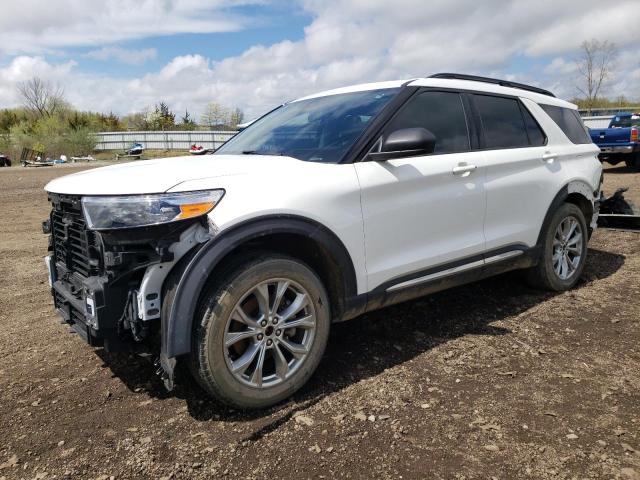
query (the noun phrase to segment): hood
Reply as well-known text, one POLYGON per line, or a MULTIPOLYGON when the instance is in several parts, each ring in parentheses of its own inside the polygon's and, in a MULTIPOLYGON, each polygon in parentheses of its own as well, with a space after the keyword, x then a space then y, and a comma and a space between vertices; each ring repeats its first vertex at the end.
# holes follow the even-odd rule
MULTIPOLYGON (((87 170, 58 178, 51 181, 45 187, 46 192, 73 195, 116 195, 162 193, 184 182, 203 179, 246 174, 259 175, 264 172, 273 171, 299 161, 290 157, 253 155, 205 155, 196 157, 192 156, 165 158, 153 160, 139 161, 87 170)), ((178 186, 174 191, 180 191, 178 186)))

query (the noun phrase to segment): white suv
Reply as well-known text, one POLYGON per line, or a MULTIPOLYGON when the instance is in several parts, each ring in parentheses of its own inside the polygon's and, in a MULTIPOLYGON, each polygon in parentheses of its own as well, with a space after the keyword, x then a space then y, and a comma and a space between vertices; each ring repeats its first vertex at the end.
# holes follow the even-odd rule
POLYGON ((56 309, 88 343, 113 350, 160 338, 159 370, 168 388, 173 387, 175 363, 184 359, 203 388, 222 401, 243 408, 265 407, 288 397, 307 381, 321 361, 331 323, 349 319, 368 311, 512 269, 524 269, 533 285, 559 291, 574 286, 584 267, 589 236, 595 227, 602 176, 597 147, 591 141, 574 106, 539 88, 494 79, 440 73, 428 78, 368 84, 328 91, 283 104, 249 126, 212 155, 143 161, 86 171, 56 179, 45 186, 54 209, 42 228, 52 236, 48 265, 56 309))

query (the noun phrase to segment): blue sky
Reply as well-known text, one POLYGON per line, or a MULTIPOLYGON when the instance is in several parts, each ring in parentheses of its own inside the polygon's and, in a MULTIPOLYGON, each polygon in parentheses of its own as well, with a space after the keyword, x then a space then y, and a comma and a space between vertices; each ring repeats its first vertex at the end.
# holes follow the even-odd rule
POLYGON ((422 76, 439 71, 453 71, 513 79, 549 88, 566 99, 575 96, 580 79, 576 67, 581 42, 594 38, 616 42, 619 51, 615 68, 604 93, 613 97, 623 94, 634 99, 640 97, 640 66, 637 54, 637 35, 628 35, 638 27, 630 11, 638 11, 638 0, 619 0, 605 6, 598 0, 539 0, 532 2, 517 0, 393 0, 101 0, 24 0, 3 5, 0 20, 0 109, 20 104, 15 86, 36 75, 63 87, 67 98, 77 108, 126 114, 147 109, 161 99, 178 113, 188 109, 197 115, 209 101, 244 109, 248 117, 256 116, 284 101, 321 90, 357 83, 422 76))
POLYGON ((130 50, 154 49, 157 53, 155 57, 141 63, 132 64, 116 61, 101 61, 83 56, 95 49, 84 47, 75 48, 65 51, 64 57, 77 59, 81 68, 89 73, 116 75, 126 77, 132 77, 160 69, 172 59, 180 55, 198 54, 215 61, 238 55, 254 45, 270 45, 286 40, 297 41, 304 38, 304 27, 313 21, 311 15, 295 5, 271 4, 232 7, 225 10, 235 15, 239 15, 248 19, 246 28, 237 31, 208 33, 192 33, 164 36, 155 36, 122 42, 115 44, 130 50))

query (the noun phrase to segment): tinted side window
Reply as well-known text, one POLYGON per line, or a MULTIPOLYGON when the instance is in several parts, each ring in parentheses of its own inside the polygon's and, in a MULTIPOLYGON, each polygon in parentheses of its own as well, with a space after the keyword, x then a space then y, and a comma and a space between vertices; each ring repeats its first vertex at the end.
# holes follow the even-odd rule
POLYGON ((533 146, 541 146, 545 145, 546 141, 546 135, 528 109, 521 104, 520 106, 524 119, 526 127, 530 145, 533 146))
POLYGON ((431 131, 436 137, 435 153, 447 153, 465 151, 470 149, 469 137, 464 109, 460 94, 452 92, 438 92, 434 91, 421 93, 411 99, 390 123, 386 130, 387 134, 399 129, 421 127, 431 131))
POLYGON ((521 112, 518 100, 510 98, 499 97, 484 95, 474 95, 475 103, 481 118, 484 133, 486 148, 513 148, 529 146, 529 140, 522 113, 521 112))
POLYGON ((548 114, 574 144, 580 144, 591 143, 592 141, 577 111, 572 109, 549 105, 541 104, 542 109, 548 114))

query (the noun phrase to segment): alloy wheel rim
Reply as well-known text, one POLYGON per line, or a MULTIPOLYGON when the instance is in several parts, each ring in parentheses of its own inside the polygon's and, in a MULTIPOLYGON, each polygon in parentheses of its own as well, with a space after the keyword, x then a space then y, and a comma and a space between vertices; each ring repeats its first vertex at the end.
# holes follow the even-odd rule
POLYGON ((289 379, 304 363, 310 351, 316 333, 316 312, 310 295, 300 284, 289 279, 277 278, 261 282, 250 288, 236 304, 226 323, 223 345, 225 359, 228 369, 237 380, 246 385, 256 388, 265 388, 275 386, 289 379))
POLYGON ((581 260, 583 252, 583 234, 581 225, 576 218, 569 216, 562 220, 556 229, 553 241, 553 254, 552 258, 553 268, 557 276, 562 280, 567 280, 571 278, 577 270, 581 260))

